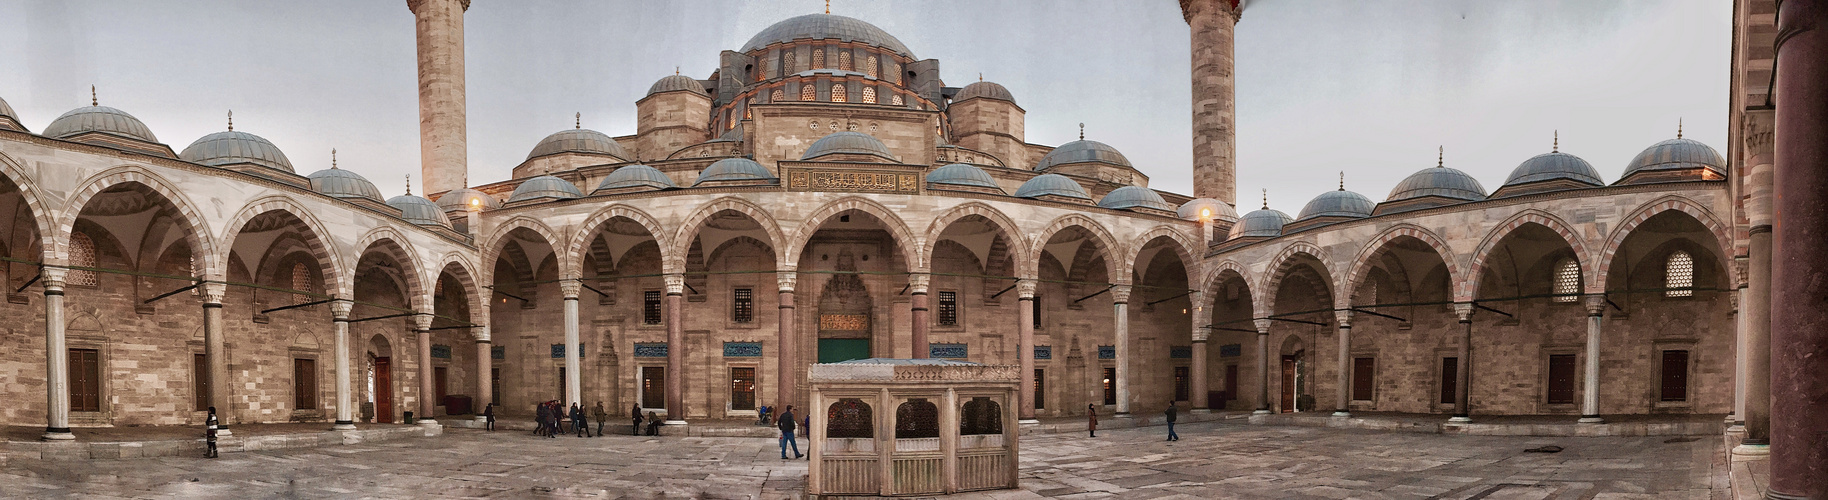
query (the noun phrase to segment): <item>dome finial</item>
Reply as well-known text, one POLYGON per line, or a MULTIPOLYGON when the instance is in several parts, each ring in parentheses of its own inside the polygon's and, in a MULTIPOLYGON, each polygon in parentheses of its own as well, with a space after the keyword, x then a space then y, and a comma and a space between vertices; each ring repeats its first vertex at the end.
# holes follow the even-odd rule
POLYGON ((406 184, 406 188, 405 193, 408 197, 412 195, 411 190, 411 185, 410 174, 405 174, 406 184))
POLYGON ((1438 151, 1437 168, 1444 168, 1444 146, 1438 146, 1438 151))
POLYGON ((1682 138, 1683 134, 1682 118, 1679 117, 1678 122, 1678 131, 1677 138, 1680 139, 1682 138))
POLYGON ((1554 133, 1554 140, 1553 144, 1552 153, 1559 153, 1559 146, 1558 129, 1554 133))
POLYGON ((337 159, 336 157, 337 153, 335 148, 333 148, 332 153, 332 169, 338 169, 337 163, 337 159))
POLYGON ((228 126, 228 130, 233 132, 232 110, 227 111, 228 126))
POLYGON ((1339 191, 1345 191, 1344 186, 1344 171, 1341 171, 1340 174, 1339 191))
POLYGON ((1265 188, 1261 191, 1263 191, 1263 204, 1262 209, 1267 210, 1269 209, 1267 202, 1267 189, 1265 188))
POLYGON ((1080 130, 1079 135, 1079 140, 1084 140, 1084 128, 1086 126, 1082 122, 1078 124, 1080 130))
POLYGON ((830 0, 826 0, 825 3, 825 14, 830 14, 830 0))
POLYGON ((92 97, 92 106, 99 106, 98 97, 97 98, 96 88, 93 84, 91 87, 92 97))
POLYGON ((978 81, 982 82, 984 80, 981 72, 979 72, 978 77, 978 81))
POLYGON ((680 75, 680 67, 678 66, 676 66, 675 73, 676 76, 680 75))
POLYGON ((581 112, 575 112, 574 115, 574 129, 581 129, 581 112))

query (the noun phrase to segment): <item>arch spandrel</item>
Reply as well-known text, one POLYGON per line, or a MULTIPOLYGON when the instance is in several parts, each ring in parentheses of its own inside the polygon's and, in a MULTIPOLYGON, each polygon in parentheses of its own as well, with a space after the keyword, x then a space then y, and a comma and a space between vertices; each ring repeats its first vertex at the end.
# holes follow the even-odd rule
MULTIPOLYGON (((673 248, 669 251, 663 249, 663 273, 676 274, 685 272, 687 249, 707 220, 716 214, 727 210, 743 214, 758 224, 763 232, 767 234, 771 248, 781 249, 787 239, 779 225, 770 214, 768 209, 744 199, 733 197, 720 197, 700 207, 684 220, 671 240, 673 248)), ((793 269, 792 259, 798 257, 787 257, 783 250, 777 253, 777 269, 793 269)))
POLYGON ((1188 286, 1197 286, 1203 278, 1200 269, 1203 260, 1194 252, 1198 245, 1184 232, 1174 227, 1164 224, 1154 226, 1133 240, 1137 244, 1126 253, 1129 263, 1126 267, 1133 272, 1138 264, 1142 252, 1147 245, 1159 238, 1166 238, 1173 242, 1168 246, 1181 260, 1186 271, 1188 286))
MULTIPOLYGON (((1087 232, 1102 246, 1108 261, 1119 259, 1130 254, 1126 246, 1120 245, 1107 228, 1089 217, 1077 213, 1060 216, 1052 221, 1036 234, 1029 247, 1029 252, 1018 265, 1018 272, 1027 271, 1020 276, 1038 276, 1037 270, 1042 253, 1053 236, 1070 227, 1079 227, 1087 232)), ((1106 262, 1107 280, 1112 283, 1127 284, 1130 278, 1126 275, 1119 277, 1118 272, 1124 270, 1123 264, 1106 262)))
POLYGON ((482 256, 479 276, 482 282, 491 282, 493 277, 493 264, 502 251, 508 237, 517 229, 527 229, 540 235, 553 250, 561 273, 576 267, 571 264, 570 255, 564 252, 566 240, 560 237, 561 233, 539 220, 527 215, 517 215, 496 227, 479 247, 482 256))
POLYGON ((487 316, 479 316, 480 312, 485 312, 486 301, 482 300, 480 285, 476 275, 472 270, 475 266, 459 252, 449 252, 440 257, 438 266, 434 269, 428 268, 432 273, 430 279, 434 284, 445 272, 451 274, 465 289, 465 301, 469 306, 470 317, 465 320, 473 324, 485 324, 481 319, 487 316))
POLYGON ((401 270, 400 274, 406 281, 406 295, 412 309, 416 311, 428 310, 431 303, 431 288, 423 283, 424 267, 410 242, 396 229, 390 226, 381 226, 370 230, 357 240, 354 247, 353 262, 344 278, 349 285, 346 297, 354 297, 354 288, 362 256, 373 250, 382 252, 406 268, 401 270))
POLYGON ((579 267, 572 269, 567 269, 561 273, 570 276, 581 277, 586 275, 581 268, 592 238, 603 225, 617 218, 629 219, 641 225, 655 241, 661 251, 663 263, 668 262, 674 249, 671 235, 663 229, 659 221, 644 211, 625 204, 617 203, 599 210, 591 215, 567 243, 566 254, 580 257, 571 259, 571 265, 579 267))
MULTIPOLYGON (((255 218, 270 212, 277 211, 287 213, 305 225, 311 237, 303 240, 312 254, 318 260, 326 291, 340 291, 346 287, 342 281, 345 267, 340 254, 327 239, 330 234, 322 223, 312 213, 289 198, 281 195, 273 195, 257 199, 244 206, 225 226, 218 240, 223 242, 216 258, 220 262, 226 263, 242 230, 255 218)), ((218 276, 226 278, 226 271, 218 276)))
POLYGON ((911 272, 925 270, 915 267, 924 243, 914 234, 894 211, 872 200, 857 196, 848 196, 825 204, 805 218, 788 241, 788 247, 780 253, 784 263, 789 266, 797 267, 797 260, 809 241, 827 220, 844 212, 854 210, 874 216, 895 238, 897 249, 902 252, 911 272))
POLYGON ((1523 226, 1531 224, 1542 226, 1558 234, 1573 251, 1588 284, 1596 283, 1592 275, 1596 268, 1591 261, 1594 257, 1588 251, 1584 240, 1572 226, 1554 214, 1537 209, 1528 209, 1513 215, 1486 233, 1479 246, 1472 255, 1462 280, 1458 281, 1459 289, 1454 291, 1455 302, 1471 302, 1475 300, 1482 280, 1486 262, 1499 243, 1523 226))
POLYGON ((1002 231, 1007 243, 1015 255, 1027 255, 1030 242, 1022 236, 1019 226, 1001 211, 984 203, 973 201, 954 207, 937 217, 929 226, 921 243, 921 253, 916 268, 931 270, 933 254, 946 229, 959 220, 972 215, 983 217, 1002 231))
POLYGON ((1386 245, 1400 238, 1412 238, 1422 242, 1433 249, 1447 270, 1451 283, 1458 283, 1466 279, 1459 264, 1459 257, 1446 242, 1431 230, 1410 223, 1400 223, 1385 230, 1362 247, 1351 263, 1345 279, 1340 281, 1342 285, 1335 294, 1336 308, 1350 308, 1350 298, 1375 264, 1372 260, 1377 258, 1386 245))
POLYGON ((1718 221, 1708 209, 1690 199, 1670 194, 1639 206, 1613 230, 1599 253, 1592 258, 1596 264, 1594 274, 1585 282, 1589 284, 1586 293, 1593 294, 1604 293, 1608 276, 1616 253, 1631 233, 1648 220, 1665 212, 1674 211, 1685 214, 1708 230, 1714 237, 1714 250, 1722 269, 1731 274, 1729 282, 1737 283, 1743 280, 1739 266, 1735 265, 1730 256, 1734 248, 1730 228, 1718 221))
POLYGON ((195 205, 166 179, 141 166, 127 165, 104 170, 80 182, 65 203, 61 214, 56 220, 56 237, 47 237, 54 249, 47 247, 46 251, 54 262, 67 262, 69 236, 87 203, 103 191, 122 184, 135 183, 147 187, 175 207, 178 222, 183 223, 187 241, 192 247, 192 271, 205 276, 226 277, 226 267, 216 259, 217 252, 210 226, 195 205))
POLYGON ((48 262, 62 263, 64 257, 54 253, 53 235, 57 235, 54 214, 51 208, 45 205, 45 198, 25 174, 25 170, 18 166, 17 162, 3 152, 0 152, 0 174, 15 186, 22 197, 25 205, 31 212, 36 226, 41 254, 40 258, 48 262))
POLYGON ((1295 241, 1282 248, 1267 268, 1258 287, 1262 292, 1263 302, 1261 312, 1265 315, 1270 314, 1274 307, 1273 300, 1289 270, 1298 256, 1305 255, 1315 260, 1318 264, 1320 273, 1328 282, 1324 284, 1330 295, 1339 295, 1333 291, 1333 284, 1338 281, 1336 274, 1329 265, 1328 254, 1316 244, 1305 241, 1295 241))

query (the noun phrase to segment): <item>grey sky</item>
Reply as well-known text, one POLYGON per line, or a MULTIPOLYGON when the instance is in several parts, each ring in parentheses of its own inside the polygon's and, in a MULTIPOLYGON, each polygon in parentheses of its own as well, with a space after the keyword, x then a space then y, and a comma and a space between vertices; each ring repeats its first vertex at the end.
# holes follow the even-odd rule
MULTIPOLYGON (((1725 151, 1731 4, 1705 0, 1334 1, 1260 0, 1250 2, 1237 31, 1239 204, 1256 209, 1261 189, 1269 188, 1271 206, 1292 214, 1346 171, 1348 188, 1380 201, 1403 176, 1434 164, 1437 144, 1446 146, 1446 165, 1467 171, 1495 190, 1515 164, 1549 150, 1552 131, 1560 129, 1562 150, 1585 158, 1613 182, 1637 151, 1674 135, 1677 118, 1685 119, 1685 135, 1725 151)), ((419 167, 413 20, 402 0, 137 2, 0 0, 0 92, 29 128, 40 130, 59 114, 87 104, 89 85, 98 85, 101 103, 133 113, 176 150, 224 126, 224 111, 235 109, 237 129, 261 135, 281 146, 302 174, 329 166, 329 149, 338 148, 342 166, 371 178, 391 197, 419 167)), ((866 20, 897 36, 920 58, 938 58, 947 84, 960 87, 982 76, 1007 86, 1028 113, 1027 140, 1050 146, 1073 140, 1082 121, 1088 137, 1118 147, 1163 191, 1191 192, 1188 29, 1174 0, 835 0, 832 12, 866 20)), ((474 0, 467 21, 470 170, 473 185, 502 180, 542 136, 572 126, 573 112, 583 112, 584 125, 615 136, 634 133, 634 103, 653 81, 675 70, 703 79, 714 70, 720 50, 734 49, 770 23, 823 8, 819 0, 543 1, 474 0)))

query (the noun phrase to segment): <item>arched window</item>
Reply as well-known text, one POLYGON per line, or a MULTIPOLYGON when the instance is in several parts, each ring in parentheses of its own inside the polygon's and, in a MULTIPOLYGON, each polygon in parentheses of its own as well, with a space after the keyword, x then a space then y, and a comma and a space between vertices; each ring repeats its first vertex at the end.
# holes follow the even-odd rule
POLYGON ((861 90, 861 103, 876 103, 877 101, 875 88, 870 86, 864 86, 861 90))
POLYGON ((784 89, 776 88, 771 92, 770 97, 770 102, 780 102, 785 100, 784 89))
POLYGON ((853 398, 843 398, 828 407, 826 438, 854 438, 873 439, 873 414, 870 406, 859 399, 853 398))
POLYGON ((847 102, 847 93, 845 87, 840 84, 834 84, 831 89, 831 102, 847 102))
POLYGON ((815 89, 813 85, 809 84, 802 84, 800 98, 801 101, 814 101, 816 98, 815 89))
POLYGON ((895 438, 899 439, 922 438, 935 438, 939 436, 938 421, 938 411, 936 405, 924 399, 917 398, 908 400, 897 408, 896 417, 895 438))
MULTIPOLYGON (((296 263, 291 270, 291 281, 290 286, 293 290, 302 291, 311 291, 311 285, 310 273, 307 267, 301 263, 296 263)), ((293 304, 308 302, 312 300, 310 297, 298 294, 293 294, 293 304)), ((442 281, 438 283, 441 285, 442 281)))
MULTIPOLYGON (((70 247, 69 263, 73 266, 88 267, 97 267, 97 257, 95 245, 91 239, 85 233, 75 232, 72 236, 70 247)), ((65 280, 67 285, 78 285, 93 286, 97 284, 97 277, 94 271, 72 269, 67 272, 65 280)))
POLYGON ((842 51, 838 53, 839 68, 840 70, 849 71, 853 70, 852 59, 851 53, 848 51, 842 51))
POLYGON ((1694 270, 1693 259, 1687 252, 1678 250, 1670 255, 1667 261, 1666 274, 1666 297, 1688 297, 1693 295, 1694 277, 1694 270))
POLYGON ((891 61, 887 66, 885 71, 891 83, 898 84, 902 84, 901 71, 901 66, 897 63, 891 61))
POLYGON ((878 77, 878 72, 879 60, 877 56, 873 55, 869 55, 864 66, 865 73, 872 77, 878 77))
POLYGON ((750 108, 746 107, 744 108, 743 119, 752 119, 752 114, 750 108))
POLYGON ((754 71, 755 81, 757 82, 761 82, 766 80, 767 75, 766 66, 760 70, 754 71))
POLYGON ((903 98, 900 94, 895 94, 891 96, 890 105, 902 106, 906 104, 903 98))
POLYGON ((812 53, 812 69, 825 69, 825 53, 823 49, 814 49, 812 53))
POLYGON ((987 397, 975 397, 963 404, 960 435, 1002 434, 1002 418, 999 404, 987 397))
POLYGON ((1580 271, 1577 263, 1572 259, 1564 259, 1556 264, 1553 285, 1554 302, 1568 303, 1577 301, 1581 290, 1580 271))
POLYGON ((795 53, 790 51, 785 53, 783 57, 782 70, 783 74, 787 74, 796 73, 800 71, 796 66, 797 63, 795 53))

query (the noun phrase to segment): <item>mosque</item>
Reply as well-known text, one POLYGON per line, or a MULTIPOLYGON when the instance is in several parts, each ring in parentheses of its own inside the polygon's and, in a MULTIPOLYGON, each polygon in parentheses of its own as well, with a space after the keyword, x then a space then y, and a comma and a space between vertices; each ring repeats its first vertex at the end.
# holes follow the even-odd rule
POLYGON ((636 133, 617 137, 584 128, 560 130, 533 145, 510 179, 470 185, 466 163, 463 19, 469 0, 408 0, 416 18, 424 193, 386 196, 349 162, 299 166, 262 136, 230 126, 175 151, 133 114, 93 102, 57 117, 21 117, 0 101, 0 237, 6 298, 0 309, 0 424, 45 426, 45 439, 72 439, 71 427, 198 425, 211 405, 230 423, 320 422, 340 428, 416 415, 454 423, 491 402, 518 413, 543 400, 601 402, 620 416, 636 404, 675 423, 754 417, 759 405, 806 405, 808 365, 859 358, 939 358, 1022 367, 1021 418, 1159 411, 1171 402, 1198 410, 1432 413, 1459 422, 1500 415, 1557 415, 1587 423, 1621 416, 1698 414, 1740 422, 1770 411, 1744 397, 1769 359, 1747 353, 1770 314, 1773 113, 1756 105, 1770 77, 1771 38, 1736 38, 1731 145, 1704 145, 1675 130, 1625 165, 1594 165, 1555 146, 1517 163, 1503 185, 1488 190, 1447 156, 1414 160, 1416 171, 1381 199, 1339 188, 1288 212, 1236 195, 1232 39, 1243 8, 1239 0, 1180 0, 1192 43, 1193 194, 1156 191, 1117 146, 1084 139, 1053 146, 1029 143, 1016 91, 986 80, 950 87, 939 66, 867 21, 826 13, 785 18, 724 53, 707 78, 665 75, 639 100, 636 133))

